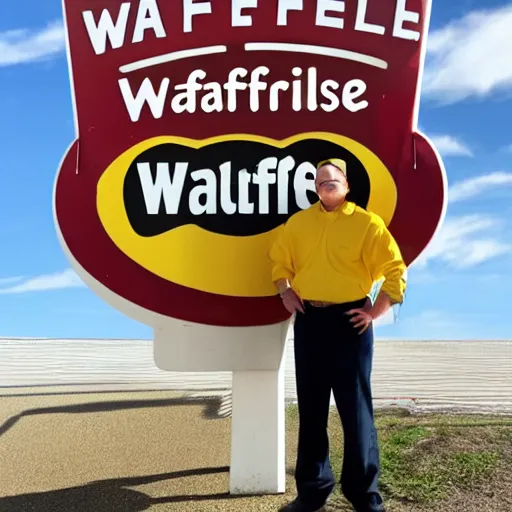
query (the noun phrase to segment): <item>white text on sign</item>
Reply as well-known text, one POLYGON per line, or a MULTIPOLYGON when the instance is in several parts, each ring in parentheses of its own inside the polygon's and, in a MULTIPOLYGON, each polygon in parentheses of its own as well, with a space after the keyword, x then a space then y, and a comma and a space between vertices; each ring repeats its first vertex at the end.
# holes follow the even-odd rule
MULTIPOLYGON (((158 38, 166 38, 169 31, 179 30, 183 33, 191 33, 194 29, 194 21, 195 17, 215 14, 213 0, 182 0, 183 17, 180 25, 178 20, 163 20, 160 12, 158 0, 138 0, 140 1, 123 2, 111 10, 103 9, 98 18, 91 10, 83 11, 82 16, 93 50, 97 56, 107 51, 107 40, 112 49, 118 49, 129 43, 141 43, 149 34, 158 38), (127 39, 130 13, 136 11, 133 31, 127 39)), ((395 8, 391 25, 387 16, 380 24, 367 22, 367 12, 372 3, 376 3, 381 0, 316 0, 315 18, 310 21, 313 26, 337 30, 351 28, 356 31, 379 35, 391 33, 394 38, 419 42, 421 31, 403 27, 406 24, 420 25, 420 14, 407 9, 407 0, 395 0, 395 8), (356 13, 354 19, 345 19, 346 4, 356 3, 356 13)), ((231 27, 250 27, 254 24, 250 11, 258 8, 259 0, 231 0, 231 27), (243 11, 249 11, 246 15, 243 11)), ((290 24, 290 19, 294 12, 303 10, 305 0, 278 0, 277 15, 273 21, 277 27, 290 24)))

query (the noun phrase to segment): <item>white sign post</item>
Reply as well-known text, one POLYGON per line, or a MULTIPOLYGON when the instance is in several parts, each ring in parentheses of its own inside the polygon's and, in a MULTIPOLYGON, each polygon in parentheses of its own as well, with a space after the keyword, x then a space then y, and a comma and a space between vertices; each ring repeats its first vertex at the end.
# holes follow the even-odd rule
POLYGON ((170 319, 165 319, 160 327, 155 329, 154 342, 154 354, 156 366, 166 371, 233 372, 230 489, 231 494, 277 494, 285 492, 285 431, 284 356, 288 322, 268 326, 240 328, 234 327, 213 327, 170 319))

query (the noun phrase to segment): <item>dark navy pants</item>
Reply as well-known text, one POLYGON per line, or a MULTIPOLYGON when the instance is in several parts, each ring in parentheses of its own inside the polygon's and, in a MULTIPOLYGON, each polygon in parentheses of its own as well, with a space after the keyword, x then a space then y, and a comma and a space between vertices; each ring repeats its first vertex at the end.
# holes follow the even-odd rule
POLYGON ((299 439, 297 463, 295 477, 300 500, 314 507, 322 505, 334 488, 335 483, 329 460, 329 444, 327 427, 331 392, 332 389, 344 432, 344 456, 341 480, 342 492, 358 512, 376 512, 382 510, 382 500, 378 492, 379 456, 377 437, 374 422, 370 381, 373 353, 373 331, 371 326, 362 336, 350 323, 346 314, 349 309, 362 307, 367 299, 363 300, 353 303, 320 308, 305 304, 305 313, 297 313, 294 326, 294 342, 299 418, 299 439))

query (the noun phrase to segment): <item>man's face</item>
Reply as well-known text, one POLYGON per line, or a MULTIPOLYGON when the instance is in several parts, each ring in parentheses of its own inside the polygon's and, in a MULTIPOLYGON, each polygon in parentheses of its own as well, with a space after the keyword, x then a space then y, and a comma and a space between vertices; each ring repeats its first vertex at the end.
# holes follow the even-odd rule
POLYGON ((330 164, 326 164, 318 169, 317 171, 315 183, 317 193, 322 203, 328 206, 334 206, 343 201, 348 193, 349 189, 347 180, 344 174, 336 167, 330 164))

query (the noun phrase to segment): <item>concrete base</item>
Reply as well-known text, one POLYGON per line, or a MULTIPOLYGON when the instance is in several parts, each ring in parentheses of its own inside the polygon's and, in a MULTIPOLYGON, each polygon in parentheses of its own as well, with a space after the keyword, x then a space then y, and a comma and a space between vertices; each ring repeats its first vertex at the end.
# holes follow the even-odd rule
POLYGON ((230 489, 230 494, 276 494, 285 492, 285 427, 284 362, 278 371, 239 371, 233 373, 233 401, 230 489))

